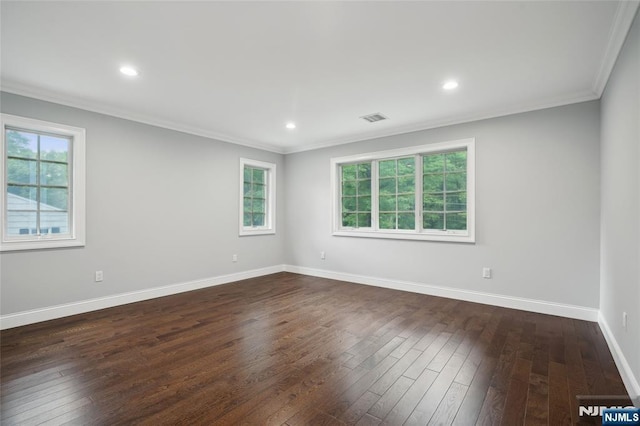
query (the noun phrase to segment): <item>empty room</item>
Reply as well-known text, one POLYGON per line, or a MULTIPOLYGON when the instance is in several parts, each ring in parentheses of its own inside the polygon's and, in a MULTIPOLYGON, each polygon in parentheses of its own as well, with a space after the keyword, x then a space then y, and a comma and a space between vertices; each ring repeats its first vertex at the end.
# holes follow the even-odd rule
POLYGON ((640 424, 640 22, 638 1, 4 1, 0 2, 0 102, 2 129, 0 172, 0 422, 4 425, 503 425, 640 424))

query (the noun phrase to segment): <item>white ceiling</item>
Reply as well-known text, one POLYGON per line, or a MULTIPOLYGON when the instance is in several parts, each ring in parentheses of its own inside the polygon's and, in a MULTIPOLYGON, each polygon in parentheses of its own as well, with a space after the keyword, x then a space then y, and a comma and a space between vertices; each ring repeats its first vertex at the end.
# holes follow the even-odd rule
POLYGON ((635 2, 600 1, 536 2, 34 2, 1 1, 1 89, 196 134, 285 153, 535 109, 599 98, 639 3, 635 2), (124 63, 136 65, 141 75, 134 79, 122 76, 117 69, 124 63), (370 124, 358 117, 379 111, 390 119, 370 124), (442 91, 442 83, 449 78, 456 78, 461 85, 453 92, 442 91), (295 131, 284 128, 289 120, 297 124, 295 131))

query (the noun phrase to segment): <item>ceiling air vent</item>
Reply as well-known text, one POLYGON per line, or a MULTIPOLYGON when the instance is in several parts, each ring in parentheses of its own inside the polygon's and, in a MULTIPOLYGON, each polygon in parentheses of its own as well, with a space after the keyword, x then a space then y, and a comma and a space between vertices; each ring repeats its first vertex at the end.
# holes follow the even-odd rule
POLYGON ((373 113, 375 114, 366 115, 359 118, 361 118, 371 123, 387 119, 387 117, 379 113, 373 113))

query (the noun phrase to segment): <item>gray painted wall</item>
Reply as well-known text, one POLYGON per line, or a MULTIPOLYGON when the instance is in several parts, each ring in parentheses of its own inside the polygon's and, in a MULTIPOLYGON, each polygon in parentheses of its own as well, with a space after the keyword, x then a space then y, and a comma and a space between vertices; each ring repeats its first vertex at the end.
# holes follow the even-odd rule
POLYGON ((217 141, 6 93, 1 93, 2 112, 86 128, 87 135, 87 243, 85 248, 4 253, 0 255, 1 311, 3 315, 22 311, 223 275, 281 264, 284 258, 284 190, 277 193, 277 235, 238 237, 239 157, 244 157, 277 163, 278 188, 284 186, 284 158, 280 155, 217 141), (104 282, 94 283, 95 270, 104 270, 104 282), (238 253, 239 263, 231 263, 233 253, 238 253))
POLYGON ((286 259, 289 264, 338 272, 399 280, 597 308, 599 304, 599 234, 600 218, 599 101, 583 103, 355 143, 286 156, 287 174, 285 190, 287 226, 286 241, 286 259), (332 236, 330 226, 330 158, 340 156, 458 139, 476 137, 476 221, 477 225, 476 244, 374 239, 332 236), (493 267, 494 279, 481 279, 482 266, 493 267), (320 251, 326 251, 326 260, 320 260, 320 251))
POLYGON ((601 101, 602 116, 601 125, 601 181, 602 187, 601 210, 601 273, 600 306, 601 312, 630 365, 636 380, 640 380, 640 171, 640 19, 637 15, 608 82, 601 101), (625 310, 629 315, 627 332, 622 327, 622 314, 625 310))
POLYGON ((3 112, 87 128, 87 246, 83 248, 0 254, 3 314, 106 296, 287 263, 294 265, 598 308, 599 292, 599 102, 591 102, 385 138, 290 155, 283 156, 9 94, 1 94, 3 112), (477 138, 477 244, 466 244, 336 237, 330 236, 329 161, 330 157, 465 138, 477 138), (237 237, 237 172, 239 156, 278 163, 278 234, 274 236, 237 237), (92 282, 94 270, 104 270, 106 280, 100 284, 92 282), (481 279, 482 266, 494 268, 493 280, 481 279), (239 263, 231 263, 231 254, 239 253, 239 263), (321 249, 328 254, 324 262, 319 259, 321 249))

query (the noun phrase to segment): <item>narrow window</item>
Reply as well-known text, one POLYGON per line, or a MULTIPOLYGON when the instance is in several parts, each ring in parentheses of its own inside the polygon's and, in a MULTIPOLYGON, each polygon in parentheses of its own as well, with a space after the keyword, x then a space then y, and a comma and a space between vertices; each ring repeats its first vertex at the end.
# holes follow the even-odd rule
POLYGON ((349 228, 371 228, 372 205, 371 198, 371 162, 362 163, 350 164, 341 166, 342 185, 341 186, 342 226, 349 228))
POLYGON ((266 222, 266 198, 267 194, 266 189, 266 178, 267 170, 248 166, 244 167, 244 183, 243 181, 244 201, 243 227, 264 227, 266 222))
POLYGON ((415 229, 415 157, 407 157, 405 158, 385 160, 379 161, 379 177, 378 181, 379 185, 379 225, 380 229, 392 229, 411 230, 415 229))
POLYGON ((240 187, 240 235, 248 235, 271 234, 275 233, 275 176, 276 164, 246 159, 240 159, 241 178, 240 187))
POLYGON ((423 156, 423 229, 440 230, 467 230, 467 153, 465 149, 451 152, 426 155, 423 156))

